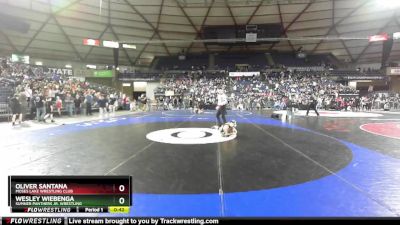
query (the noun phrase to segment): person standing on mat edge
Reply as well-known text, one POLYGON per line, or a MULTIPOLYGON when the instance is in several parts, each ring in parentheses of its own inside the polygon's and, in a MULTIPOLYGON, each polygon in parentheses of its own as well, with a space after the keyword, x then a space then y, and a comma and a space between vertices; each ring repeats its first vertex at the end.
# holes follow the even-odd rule
POLYGON ((85 97, 86 109, 86 115, 92 115, 92 107, 93 97, 89 91, 88 90, 85 97))
POLYGON ((319 114, 316 107, 317 107, 317 99, 315 95, 313 94, 311 94, 309 98, 309 100, 307 110, 306 116, 308 116, 310 108, 311 109, 313 109, 317 115, 318 117, 319 115, 319 114))
POLYGON ((216 109, 217 111, 216 115, 219 127, 226 123, 227 122, 226 119, 225 114, 226 116, 226 106, 228 103, 227 96, 224 92, 223 89, 219 89, 217 93, 218 93, 217 100, 217 105, 216 109), (223 123, 221 123, 220 115, 222 118, 223 123))
POLYGON ((56 122, 54 120, 54 119, 53 115, 55 110, 54 111, 55 107, 52 100, 54 99, 50 97, 49 96, 46 100, 45 104, 46 112, 45 116, 44 116, 43 120, 46 124, 46 119, 50 117, 52 123, 56 122))
POLYGON ((20 103, 18 94, 15 94, 10 100, 9 104, 12 112, 12 126, 15 126, 16 121, 17 117, 19 117, 18 124, 21 124, 22 120, 21 105, 21 101, 20 103))

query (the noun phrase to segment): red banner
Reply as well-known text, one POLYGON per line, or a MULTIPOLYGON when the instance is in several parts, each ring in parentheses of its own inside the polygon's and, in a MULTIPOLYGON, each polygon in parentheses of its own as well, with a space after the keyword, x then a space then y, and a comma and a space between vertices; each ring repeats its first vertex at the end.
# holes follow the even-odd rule
POLYGON ((387 33, 383 33, 378 35, 369 36, 369 42, 387 41, 389 38, 389 37, 387 33))
POLYGON ((83 39, 83 45, 94 46, 100 46, 100 40, 94 39, 83 39))

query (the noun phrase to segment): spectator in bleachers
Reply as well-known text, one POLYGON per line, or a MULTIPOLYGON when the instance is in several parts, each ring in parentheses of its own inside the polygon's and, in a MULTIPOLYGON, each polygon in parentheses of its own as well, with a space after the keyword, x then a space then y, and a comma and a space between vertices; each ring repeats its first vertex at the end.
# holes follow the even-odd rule
POLYGON ((142 94, 139 99, 140 103, 140 110, 143 111, 147 111, 147 104, 148 100, 145 94, 142 94))
POLYGON ((129 97, 125 94, 123 94, 122 99, 122 106, 123 110, 129 110, 129 97))
POLYGON ((73 116, 74 106, 74 100, 70 92, 66 92, 68 93, 66 94, 64 102, 65 102, 65 107, 67 111, 69 116, 73 116))
POLYGON ((41 92, 36 96, 35 101, 36 111, 37 121, 39 122, 44 121, 44 117, 46 113, 45 102, 45 100, 41 92))
POLYGON ((115 114, 115 113, 117 106, 117 98, 113 95, 115 94, 110 94, 108 99, 109 99, 108 109, 111 116, 114 116, 115 114))
MULTIPOLYGON (((36 108, 36 98, 38 94, 34 93, 41 93, 42 98, 51 97, 54 102, 59 98, 61 103, 64 102, 67 97, 67 93, 70 93, 74 100, 77 94, 85 99, 85 93, 95 90, 104 94, 114 93, 115 89, 95 84, 91 84, 70 78, 69 76, 48 73, 43 71, 43 68, 24 64, 13 63, 8 60, 2 60, 0 67, 0 88, 6 87, 11 89, 11 94, 7 94, 7 97, 15 93, 20 95, 23 91, 26 97, 28 106, 25 108, 29 109, 31 118, 34 118, 36 110, 36 118, 42 122, 45 113, 42 107, 36 108)), ((59 114, 61 114, 64 108, 70 116, 71 114, 70 105, 65 103, 65 108, 59 106, 59 114)), ((25 105, 21 102, 23 109, 25 105)), ((2 94, 0 91, 0 101, 2 94)))
POLYGON ((93 97, 91 93, 89 92, 91 91, 87 91, 85 97, 86 113, 86 115, 92 115, 92 111, 93 97))
POLYGON ((108 100, 104 95, 100 95, 98 100, 97 102, 99 109, 99 118, 104 119, 105 116, 106 118, 108 104, 108 100))
POLYGON ((132 101, 130 101, 130 104, 129 109, 131 112, 136 111, 137 107, 137 103, 136 99, 132 99, 132 101))
POLYGON ((61 100, 60 96, 57 96, 56 98, 55 107, 58 113, 59 117, 61 117, 61 110, 63 106, 62 100, 61 100))
POLYGON ((28 109, 28 100, 26 96, 26 93, 24 92, 20 92, 19 95, 19 101, 21 105, 21 117, 20 121, 25 120, 28 109))
POLYGON ((77 115, 81 114, 81 110, 82 102, 81 96, 78 94, 76 94, 76 96, 74 100, 73 99, 74 107, 74 114, 77 115))
MULTIPOLYGON (((162 93, 168 90, 173 91, 176 96, 172 101, 173 108, 178 108, 178 104, 173 100, 183 97, 181 96, 192 98, 198 101, 202 101, 206 105, 216 104, 216 91, 219 86, 223 86, 229 93, 229 106, 233 109, 245 109, 250 110, 267 107, 272 108, 286 109, 289 99, 293 105, 303 105, 303 108, 307 108, 307 92, 311 92, 316 93, 316 97, 321 108, 324 100, 329 102, 332 97, 336 97, 342 94, 357 94, 356 90, 347 86, 342 85, 331 80, 326 76, 324 71, 287 71, 283 70, 279 72, 269 72, 259 76, 235 78, 215 78, 201 77, 197 79, 189 75, 176 79, 169 79, 163 82, 156 92, 162 93)), ((332 104, 329 104, 323 106, 328 109, 332 104)), ((169 104, 167 98, 165 104, 169 104)))
POLYGON ((32 97, 31 95, 29 103, 30 109, 30 119, 33 120, 35 119, 36 113, 36 104, 35 99, 36 101, 37 94, 35 93, 36 94, 32 94, 32 97))

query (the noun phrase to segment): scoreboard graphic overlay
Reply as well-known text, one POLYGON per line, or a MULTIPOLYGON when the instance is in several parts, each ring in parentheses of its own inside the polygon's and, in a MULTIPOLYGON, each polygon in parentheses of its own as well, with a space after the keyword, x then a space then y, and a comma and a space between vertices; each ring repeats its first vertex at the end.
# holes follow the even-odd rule
POLYGON ((9 192, 8 205, 13 213, 128 213, 132 205, 131 176, 9 176, 8 183, 9 192))

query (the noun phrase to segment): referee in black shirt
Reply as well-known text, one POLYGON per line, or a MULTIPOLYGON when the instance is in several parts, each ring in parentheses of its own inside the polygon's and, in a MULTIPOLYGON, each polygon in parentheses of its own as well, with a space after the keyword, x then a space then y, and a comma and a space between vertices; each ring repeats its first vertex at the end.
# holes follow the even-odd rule
POLYGON ((317 100, 315 95, 313 94, 311 94, 309 98, 307 110, 306 116, 308 116, 310 108, 311 109, 313 109, 317 115, 318 117, 319 115, 319 114, 316 107, 317 107, 317 100))

